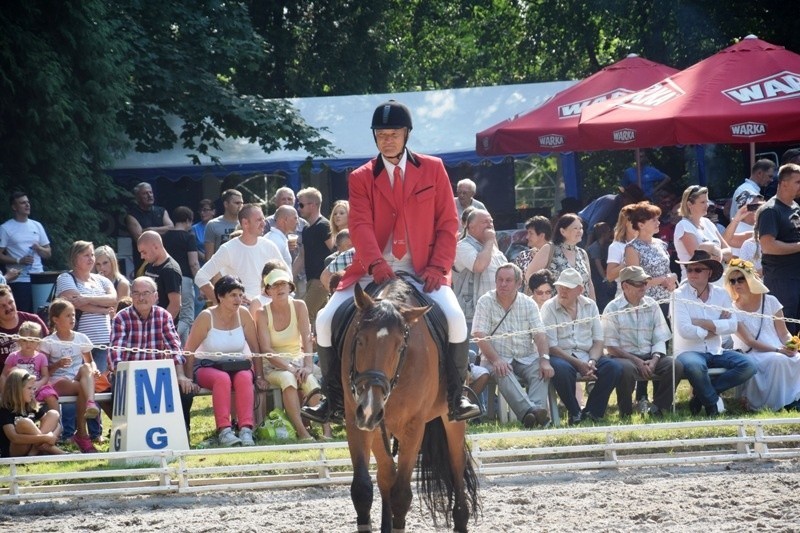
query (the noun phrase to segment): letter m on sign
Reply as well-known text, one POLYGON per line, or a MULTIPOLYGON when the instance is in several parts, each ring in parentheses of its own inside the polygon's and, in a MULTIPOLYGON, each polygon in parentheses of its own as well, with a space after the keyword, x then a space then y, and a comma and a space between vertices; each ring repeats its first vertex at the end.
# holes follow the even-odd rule
POLYGON ((150 382, 149 374, 146 369, 137 369, 134 374, 136 397, 137 414, 142 415, 147 414, 145 407, 145 400, 150 408, 150 413, 156 414, 161 411, 161 400, 163 396, 165 407, 165 412, 169 413, 174 411, 174 407, 171 374, 169 368, 156 368, 155 383, 150 382))

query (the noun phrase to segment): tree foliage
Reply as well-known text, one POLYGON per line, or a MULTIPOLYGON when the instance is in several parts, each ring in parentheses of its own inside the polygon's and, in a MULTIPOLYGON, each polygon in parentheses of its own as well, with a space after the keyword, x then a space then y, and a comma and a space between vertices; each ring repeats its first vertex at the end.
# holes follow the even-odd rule
MULTIPOLYGON (((316 155, 330 154, 331 147, 299 116, 285 98, 437 89, 583 78, 632 52, 682 69, 751 33, 800 52, 800 34, 793 29, 796 5, 776 0, 508 0, 202 0, 163 2, 152 0, 63 0, 56 2, 32 0, 5 4, 0 16, 0 184, 4 192, 23 187, 32 196, 34 217, 44 222, 58 251, 77 238, 103 241, 99 228, 104 215, 88 207, 118 208, 126 198, 102 172, 115 156, 132 147, 141 151, 159 151, 179 144, 187 150, 187 161, 200 162, 223 137, 240 137, 260 144, 266 150, 304 148, 316 155)), ((603 152, 580 156, 588 197, 608 189, 632 158, 631 154, 603 152)), ((655 153, 652 159, 676 177, 685 175, 680 156, 668 150, 655 153)))

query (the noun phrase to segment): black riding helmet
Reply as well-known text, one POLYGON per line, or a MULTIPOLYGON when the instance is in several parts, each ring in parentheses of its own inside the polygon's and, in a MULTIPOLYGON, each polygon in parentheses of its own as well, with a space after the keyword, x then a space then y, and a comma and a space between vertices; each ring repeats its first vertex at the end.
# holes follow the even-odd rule
POLYGON ((407 128, 404 142, 403 149, 396 157, 400 158, 405 151, 405 145, 407 144, 409 133, 412 129, 412 121, 410 112, 406 106, 394 100, 389 100, 376 108, 373 114, 371 129, 373 130, 373 136, 377 145, 377 138, 374 130, 407 128))

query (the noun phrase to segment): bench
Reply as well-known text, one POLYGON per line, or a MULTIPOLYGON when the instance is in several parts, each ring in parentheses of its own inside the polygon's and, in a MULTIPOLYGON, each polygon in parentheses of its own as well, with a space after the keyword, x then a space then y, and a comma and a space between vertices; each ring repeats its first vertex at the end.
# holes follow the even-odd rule
MULTIPOLYGON (((516 418, 514 414, 510 409, 504 397, 498 393, 497 386, 494 376, 492 374, 487 385, 488 398, 487 415, 490 419, 497 419, 502 423, 506 423, 516 418), (495 400, 497 403, 497 408, 495 413, 495 400)), ((559 427, 561 423, 557 394, 554 386, 551 381, 548 386, 548 399, 551 422, 553 427, 559 427)), ((721 368, 710 368, 708 371, 709 376, 719 376, 727 370, 721 368)), ((594 381, 583 377, 579 375, 576 380, 579 384, 594 381)))
MULTIPOLYGON (((256 392, 258 399, 254 415, 256 427, 260 426, 263 421, 272 408, 282 409, 282 392, 279 388, 271 387, 266 391, 256 392), (271 393, 271 405, 268 399, 268 393, 271 393)), ((106 392, 104 393, 95 393, 95 401, 99 402, 112 401, 112 392, 106 392)), ((77 402, 77 396, 59 396, 59 402, 60 404, 77 402)), ((208 389, 201 388, 199 392, 194 396, 210 396, 212 391, 208 389)))

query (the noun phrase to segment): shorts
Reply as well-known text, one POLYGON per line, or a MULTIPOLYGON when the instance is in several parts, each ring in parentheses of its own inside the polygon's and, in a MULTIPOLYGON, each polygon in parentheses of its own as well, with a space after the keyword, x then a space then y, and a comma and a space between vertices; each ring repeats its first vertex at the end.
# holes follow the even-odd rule
POLYGON ((55 389, 54 389, 50 383, 46 384, 36 391, 35 399, 39 402, 44 402, 46 398, 53 396, 57 401, 59 397, 55 389))
POLYGON ((308 376, 302 386, 298 387, 296 376, 290 371, 271 369, 265 378, 270 385, 280 388, 283 391, 288 387, 300 388, 306 397, 316 390, 320 388, 319 382, 312 374, 308 376))
POLYGON ((481 377, 481 376, 486 375, 490 373, 490 371, 484 367, 473 363, 474 364, 470 364, 469 371, 470 369, 470 382, 474 381, 481 377))

